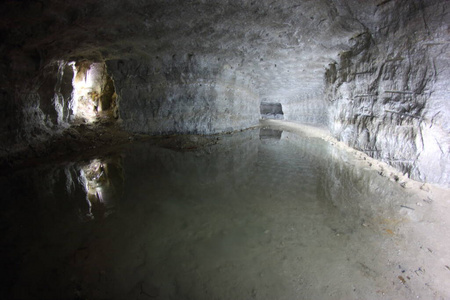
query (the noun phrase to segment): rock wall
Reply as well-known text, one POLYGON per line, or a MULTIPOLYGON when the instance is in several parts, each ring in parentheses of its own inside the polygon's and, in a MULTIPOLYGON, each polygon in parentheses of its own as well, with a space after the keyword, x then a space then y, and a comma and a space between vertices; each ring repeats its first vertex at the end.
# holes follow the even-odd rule
POLYGON ((353 147, 394 166, 418 180, 446 185, 450 185, 450 104, 448 100, 450 82, 449 17, 446 11, 449 7, 448 2, 436 1, 383 1, 370 12, 360 13, 367 30, 353 38, 353 46, 349 51, 341 52, 339 61, 329 65, 326 74, 326 95, 329 102, 329 126, 334 136, 353 147), (372 18, 365 18, 371 14, 372 18))
POLYGON ((173 55, 144 60, 133 59, 108 61, 107 66, 115 85, 120 115, 125 130, 154 134, 193 133, 207 134, 244 129, 257 124, 260 116, 259 107, 259 99, 252 87, 250 78, 244 76, 230 64, 224 63, 214 57, 207 56, 198 58, 191 54, 173 55))
POLYGON ((0 156, 9 152, 14 145, 38 139, 49 135, 66 126, 73 113, 72 108, 72 88, 73 68, 63 61, 55 61, 41 68, 35 68, 25 60, 25 56, 12 61, 10 66, 3 66, 3 71, 10 76, 4 79, 0 88, 0 141, 1 149, 0 156))
POLYGON ((328 125, 328 103, 325 99, 324 95, 323 90, 319 90, 315 92, 317 93, 301 95, 293 99, 283 101, 284 114, 287 120, 293 121, 320 126, 324 126, 324 127, 328 125))
POLYGON ((214 133, 241 129, 258 124, 260 101, 282 103, 284 119, 321 125, 328 123, 333 134, 351 146, 390 163, 419 180, 449 184, 450 110, 448 99, 450 78, 449 53, 449 2, 440 0, 396 0, 362 1, 355 0, 279 1, 181 1, 141 1, 121 0, 97 3, 74 1, 52 1, 45 2, 4 1, 0 3, 0 35, 4 42, 0 48, 0 156, 7 153, 17 144, 50 135, 66 125, 72 116, 75 103, 71 98, 73 70, 64 61, 105 61, 117 92, 120 117, 126 130, 154 134, 181 133, 214 133), (326 72, 326 81, 321 80, 325 67, 332 60, 326 72), (347 42, 352 35, 353 46, 347 42))
MULTIPOLYGON (((1 126, 9 139, 17 139, 23 129, 27 132, 20 140, 28 140, 29 132, 37 128, 50 129, 44 120, 53 108, 46 104, 41 107, 42 99, 31 96, 22 101, 16 91, 35 94, 34 88, 23 84, 23 80, 32 81, 48 62, 59 60, 80 62, 87 61, 108 61, 108 70, 112 73, 120 104, 120 115, 126 130, 150 133, 210 133, 234 130, 248 127, 258 123, 260 101, 279 102, 286 106, 287 119, 314 122, 317 110, 307 96, 323 90, 322 76, 325 64, 340 51, 348 48, 348 38, 362 27, 346 12, 344 0, 282 1, 263 0, 209 1, 147 1, 117 0, 104 2, 50 0, 43 2, 0 1, 0 36, 3 42, 0 52, 0 98, 3 104, 1 115, 13 116, 1 126), (29 110, 26 117, 16 117, 25 110, 29 110), (9 76, 15 76, 14 80, 2 80, 9 76)), ((49 119, 53 122, 59 118, 51 111, 49 119)))

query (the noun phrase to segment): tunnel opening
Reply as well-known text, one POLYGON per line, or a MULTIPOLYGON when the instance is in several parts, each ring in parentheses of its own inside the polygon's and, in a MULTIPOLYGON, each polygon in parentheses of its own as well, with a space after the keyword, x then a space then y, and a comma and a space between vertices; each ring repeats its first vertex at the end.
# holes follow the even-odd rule
POLYGON ((283 131, 269 128, 261 128, 259 134, 260 141, 261 140, 267 141, 265 140, 274 141, 278 141, 281 139, 283 131))
POLYGON ((116 119, 118 118, 117 95, 115 91, 114 83, 111 77, 108 73, 104 62, 79 61, 77 62, 71 62, 74 71, 74 75, 72 83, 73 87, 73 114, 76 120, 82 120, 83 122, 92 123, 102 116, 110 117, 116 119))
POLYGON ((260 110, 261 118, 264 119, 284 119, 284 114, 283 112, 281 103, 275 102, 261 102, 260 106, 260 110))

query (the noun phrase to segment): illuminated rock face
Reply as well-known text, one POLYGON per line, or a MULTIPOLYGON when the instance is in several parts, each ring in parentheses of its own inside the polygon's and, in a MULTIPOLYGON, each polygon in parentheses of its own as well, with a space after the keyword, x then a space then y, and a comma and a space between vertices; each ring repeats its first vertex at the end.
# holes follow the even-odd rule
POLYGON ((114 86, 112 81, 107 72, 105 63, 95 63, 88 61, 84 61, 82 62, 74 63, 75 75, 73 79, 73 109, 75 118, 83 119, 87 122, 91 122, 94 121, 99 112, 107 110, 115 106, 114 86))
MULTIPOLYGON (((5 145, 17 143, 18 141, 29 140, 41 136, 48 136, 56 129, 67 126, 70 119, 73 115, 72 88, 72 84, 73 72, 72 67, 63 61, 55 61, 45 66, 35 78, 24 78, 20 81, 15 82, 17 86, 2 86, 0 93, 0 144, 5 145)), ((4 76, 8 74, 1 74, 4 76)))
POLYGON ((131 60, 109 61, 107 64, 117 89, 119 109, 124 128, 133 132, 141 132, 153 134, 196 133, 207 134, 232 131, 250 127, 259 124, 259 100, 257 92, 247 77, 239 72, 234 72, 228 64, 219 64, 204 57, 198 58, 192 55, 183 55, 179 57, 173 55, 146 61, 131 60))
POLYGON ((330 120, 329 128, 336 137, 353 147, 390 164, 419 180, 450 185, 450 104, 448 100, 450 95, 450 76, 448 43, 449 37, 448 31, 449 17, 443 12, 448 5, 439 1, 430 1, 421 6, 414 2, 390 1, 373 11, 372 23, 368 23, 370 31, 353 38, 353 47, 348 51, 342 52, 338 63, 330 65, 326 73, 330 120))
MULTIPOLYGON (((41 69, 55 60, 106 62, 118 95, 119 113, 125 129, 136 132, 157 133, 212 133, 243 129, 258 123, 260 102, 264 101, 282 103, 286 117, 293 120, 323 123, 326 110, 318 110, 323 104, 323 68, 343 49, 348 49, 348 38, 363 28, 344 7, 328 0, 291 2, 287 1, 180 1, 161 1, 141 2, 122 0, 103 4, 74 1, 37 3, 27 5, 11 2, 1 4, 3 24, 14 26, 21 20, 15 31, 3 26, 7 46, 2 49, 1 74, 16 74, 2 84, 5 101, 18 112, 24 108, 19 104, 18 90, 30 92, 23 78, 39 79, 41 69), (313 102, 321 102, 320 106, 308 105, 313 102), (321 118, 314 117, 317 112, 321 118)), ((22 132, 21 121, 15 127, 22 132)))
POLYGON ((260 0, 212 1, 142 1, 120 0, 103 2, 51 1, 22 4, 16 1, 7 1, 0 4, 1 23, 0 30, 4 43, 0 51, 0 140, 7 152, 11 145, 54 133, 70 123, 73 104, 70 94, 70 72, 66 61, 105 63, 117 94, 118 116, 127 131, 154 134, 177 133, 217 133, 247 128, 258 123, 261 103, 281 103, 285 120, 328 126, 335 136, 354 147, 386 161, 421 180, 446 184, 450 184, 449 155, 450 135, 448 91, 449 65, 448 52, 448 2, 436 0, 422 1, 397 0, 376 2, 351 0, 283 1, 260 0))
POLYGON ((329 1, 302 1, 294 5, 289 1, 278 1, 274 3, 267 1, 235 1, 231 3, 216 1, 185 3, 177 0, 176 5, 162 2, 144 7, 133 7, 143 14, 125 26, 121 21, 121 17, 115 18, 112 27, 120 26, 127 30, 139 31, 131 43, 127 39, 128 53, 121 44, 116 48, 108 48, 104 53, 108 68, 113 78, 119 98, 120 116, 127 130, 150 133, 215 133, 241 129, 258 124, 260 116, 259 107, 261 102, 281 103, 288 119, 317 124, 326 124, 327 116, 326 104, 323 97, 323 75, 326 64, 343 49, 348 49, 348 39, 363 27, 344 9, 329 1))

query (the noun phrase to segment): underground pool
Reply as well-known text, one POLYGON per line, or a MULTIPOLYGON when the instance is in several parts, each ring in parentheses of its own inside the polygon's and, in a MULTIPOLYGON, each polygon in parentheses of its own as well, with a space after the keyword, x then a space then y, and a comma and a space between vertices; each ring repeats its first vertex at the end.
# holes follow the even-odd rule
POLYGON ((40 165, 0 177, 0 185, 4 199, 1 214, 1 254, 3 272, 9 274, 2 284, 2 299, 361 299, 438 299, 448 297, 448 262, 442 259, 446 243, 436 243, 427 235, 435 226, 424 215, 433 206, 389 177, 381 176, 377 170, 360 164, 352 154, 321 139, 272 128, 260 128, 217 137, 215 143, 203 147, 180 150, 158 147, 145 141, 131 144, 114 153, 89 159, 40 165))

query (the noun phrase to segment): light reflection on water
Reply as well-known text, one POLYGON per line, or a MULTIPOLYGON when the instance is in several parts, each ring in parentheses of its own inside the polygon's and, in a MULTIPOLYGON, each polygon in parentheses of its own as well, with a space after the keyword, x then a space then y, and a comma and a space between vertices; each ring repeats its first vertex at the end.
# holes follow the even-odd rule
POLYGON ((87 200, 90 210, 84 215, 89 218, 103 218, 112 213, 116 203, 120 200, 123 192, 123 174, 120 157, 118 157, 114 160, 105 160, 95 159, 88 164, 81 167, 80 178, 84 185, 87 200))
POLYGON ((1 225, 2 267, 10 275, 4 285, 4 295, 19 298, 134 299, 248 299, 363 298, 377 297, 377 262, 382 260, 385 238, 361 225, 375 221, 382 212, 386 218, 403 197, 396 186, 378 176, 375 171, 352 168, 349 156, 318 139, 304 138, 285 132, 263 129, 221 137, 220 144, 195 151, 177 151, 155 147, 144 143, 132 145, 120 155, 88 161, 21 171, 0 180, 0 185, 6 196, 1 225), (360 285, 357 289, 352 282, 357 280, 360 285), (375 266, 366 267, 370 259, 375 266))

